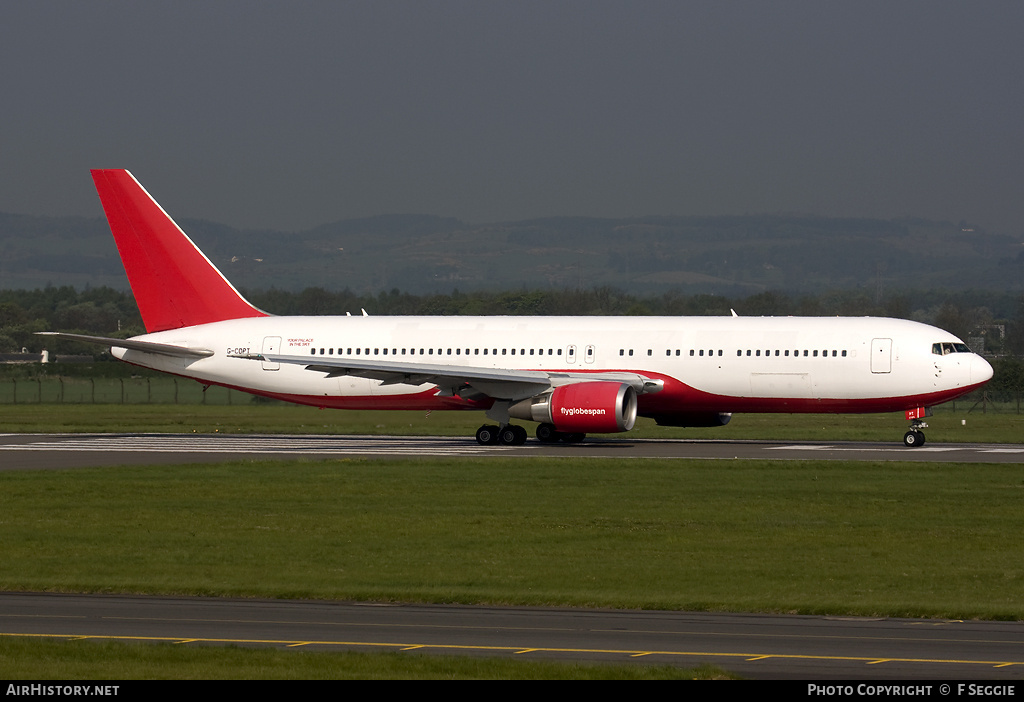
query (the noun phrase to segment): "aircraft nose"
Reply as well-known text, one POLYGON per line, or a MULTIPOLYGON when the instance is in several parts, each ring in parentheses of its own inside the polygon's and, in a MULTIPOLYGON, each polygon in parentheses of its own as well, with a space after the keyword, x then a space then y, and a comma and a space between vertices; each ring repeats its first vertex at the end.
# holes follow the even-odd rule
POLYGON ((992 366, 983 358, 975 354, 972 359, 970 369, 970 375, 971 383, 981 383, 989 381, 993 376, 994 372, 992 366))

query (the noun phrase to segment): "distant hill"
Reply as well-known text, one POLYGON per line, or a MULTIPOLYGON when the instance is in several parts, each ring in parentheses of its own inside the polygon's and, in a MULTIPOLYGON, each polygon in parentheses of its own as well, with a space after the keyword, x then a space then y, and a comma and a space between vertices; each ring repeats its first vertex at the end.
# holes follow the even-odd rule
MULTIPOLYGON (((768 289, 814 293, 832 289, 955 289, 1024 290, 1024 240, 990 233, 969 225, 914 219, 890 220, 798 216, 650 217, 619 219, 561 217, 478 225, 428 215, 393 215, 342 221, 295 233, 237 229, 197 219, 178 222, 234 284, 240 288, 299 290, 314 286, 365 294, 394 289, 417 294, 453 291, 615 287, 638 295, 674 291, 744 296, 768 289)), ((0 289, 28 289, 55 285, 128 287, 115 246, 103 218, 37 217, 0 213, 0 289)))

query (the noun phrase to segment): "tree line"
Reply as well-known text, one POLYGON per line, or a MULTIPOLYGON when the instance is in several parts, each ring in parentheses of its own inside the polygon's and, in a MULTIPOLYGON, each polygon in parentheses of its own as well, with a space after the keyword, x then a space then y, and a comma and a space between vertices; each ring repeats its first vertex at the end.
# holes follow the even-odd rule
MULTIPOLYGON (((648 315, 681 316, 730 315, 733 311, 742 316, 881 316, 913 319, 945 329, 964 340, 984 338, 984 353, 990 356, 1024 356, 1024 295, 963 291, 942 291, 872 295, 865 291, 838 291, 819 294, 790 294, 773 290, 739 298, 705 294, 686 295, 674 292, 643 296, 613 288, 454 292, 447 294, 416 295, 393 289, 370 296, 315 287, 296 292, 272 288, 245 292, 246 297, 259 308, 276 315, 359 315, 364 310, 371 315, 584 315, 635 316, 648 315)), ((35 336, 37 331, 62 331, 124 338, 146 332, 132 294, 104 286, 81 290, 68 286, 39 289, 0 291, 0 353, 26 350, 37 353, 45 345, 54 353, 94 353, 94 347, 35 336)))

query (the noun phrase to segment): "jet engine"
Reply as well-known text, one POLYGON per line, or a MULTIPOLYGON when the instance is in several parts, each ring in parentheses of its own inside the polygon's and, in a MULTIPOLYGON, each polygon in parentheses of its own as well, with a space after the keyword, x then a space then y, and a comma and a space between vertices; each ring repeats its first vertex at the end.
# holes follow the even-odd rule
POLYGON ((637 414, 637 393, 629 384, 623 383, 595 381, 591 382, 582 382, 559 386, 551 390, 513 405, 509 409, 510 416, 553 425, 557 431, 567 433, 608 433, 629 431, 634 425, 637 414))

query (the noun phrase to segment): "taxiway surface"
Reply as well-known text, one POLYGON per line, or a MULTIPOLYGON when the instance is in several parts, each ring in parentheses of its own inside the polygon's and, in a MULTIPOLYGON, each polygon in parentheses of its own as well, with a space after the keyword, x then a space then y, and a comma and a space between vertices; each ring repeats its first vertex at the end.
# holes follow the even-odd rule
POLYGON ((411 655, 428 654, 507 656, 536 660, 560 660, 677 665, 687 668, 709 663, 749 678, 820 679, 987 679, 1024 680, 1024 623, 669 612, 426 605, 379 605, 344 602, 0 593, 0 636, 32 636, 67 639, 99 639, 205 645, 266 646, 323 650, 393 651, 411 655))

